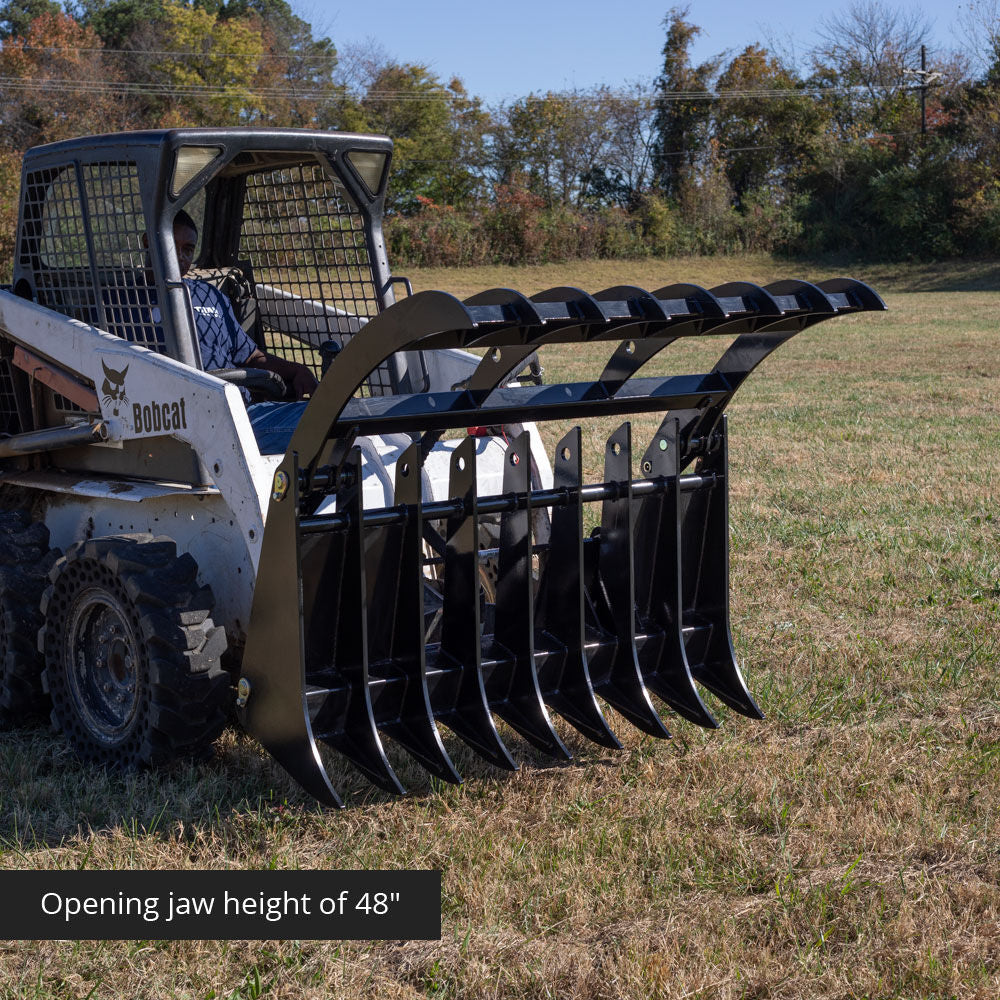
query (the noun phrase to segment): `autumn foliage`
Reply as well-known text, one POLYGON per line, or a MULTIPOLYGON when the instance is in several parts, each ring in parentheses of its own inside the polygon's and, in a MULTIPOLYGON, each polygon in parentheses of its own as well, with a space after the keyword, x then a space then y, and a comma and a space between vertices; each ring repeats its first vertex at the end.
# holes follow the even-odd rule
MULTIPOLYGON (((662 70, 655 80, 561 92, 535 93, 489 108, 457 79, 441 79, 424 66, 390 59, 375 45, 337 48, 280 0, 85 0, 65 10, 52 0, 8 0, 0 5, 0 182, 8 217, 20 155, 32 145, 78 135, 130 128, 251 125, 382 132, 396 141, 385 230, 395 263, 466 265, 749 250, 924 257, 1000 253, 1000 24, 987 0, 973 0, 967 9, 978 16, 978 63, 938 52, 923 112, 912 74, 926 30, 917 17, 874 0, 830 16, 802 65, 792 65, 760 43, 695 65, 690 51, 701 30, 681 7, 665 17, 662 70)), ((9 217, 0 235, 0 275, 9 264, 9 217)))

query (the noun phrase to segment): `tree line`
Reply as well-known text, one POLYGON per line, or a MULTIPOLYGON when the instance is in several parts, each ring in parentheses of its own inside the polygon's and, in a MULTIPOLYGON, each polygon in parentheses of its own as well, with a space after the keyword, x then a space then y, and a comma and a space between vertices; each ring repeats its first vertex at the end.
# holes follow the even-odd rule
POLYGON ((1000 252, 1000 3, 976 0, 962 8, 968 44, 957 53, 933 52, 928 75, 913 74, 930 31, 920 14, 879 0, 856 0, 821 23, 817 43, 804 59, 793 59, 776 43, 759 43, 696 64, 691 51, 700 30, 683 6, 670 9, 663 20, 662 70, 656 79, 604 87, 529 95, 490 107, 454 79, 443 79, 421 65, 393 60, 376 44, 335 46, 281 0, 82 0, 62 6, 54 0, 8 0, 0 5, 0 268, 10 261, 21 154, 31 145, 89 133, 149 127, 255 125, 384 132, 396 140, 386 232, 395 262, 413 264, 525 263, 593 256, 610 257, 751 251, 933 257, 1000 252))

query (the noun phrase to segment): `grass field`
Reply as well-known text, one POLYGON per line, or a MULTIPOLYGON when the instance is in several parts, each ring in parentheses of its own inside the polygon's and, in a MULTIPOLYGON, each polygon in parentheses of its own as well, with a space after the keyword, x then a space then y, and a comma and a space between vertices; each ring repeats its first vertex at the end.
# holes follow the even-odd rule
MULTIPOLYGON (((499 284, 530 293, 560 283, 594 290, 625 282, 653 289, 675 281, 765 280, 853 272, 883 292, 891 311, 823 324, 780 349, 747 384, 731 405, 732 616, 736 647, 767 721, 753 724, 713 702, 724 725, 711 733, 664 713, 675 739, 656 742, 620 725, 625 750, 608 754, 566 733, 580 763, 549 768, 519 743, 520 772, 507 779, 458 749, 465 786, 433 787, 408 771, 414 795, 392 801, 344 770, 349 808, 320 812, 246 739, 228 732, 213 763, 121 780, 81 767, 49 733, 22 731, 0 743, 0 866, 7 868, 439 868, 444 872, 443 938, 432 943, 240 942, 0 943, 0 997, 185 998, 399 997, 542 998, 997 998, 1000 987, 1000 265, 976 264, 847 268, 756 258, 574 265, 411 274, 417 288, 442 287, 461 295, 499 284)), ((549 381, 596 373, 593 358, 577 350, 543 357, 549 381)), ((692 344, 663 355, 677 370, 711 361, 692 344)), ((609 427, 587 435, 598 450, 609 427)), ((636 421, 640 442, 656 423, 636 421)))

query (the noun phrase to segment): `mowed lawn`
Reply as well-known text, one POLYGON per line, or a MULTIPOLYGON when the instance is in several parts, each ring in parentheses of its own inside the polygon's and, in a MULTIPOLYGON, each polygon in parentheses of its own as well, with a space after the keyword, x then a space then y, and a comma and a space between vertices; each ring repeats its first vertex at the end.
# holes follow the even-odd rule
MULTIPOLYGON (((750 258, 416 272, 413 285, 467 294, 499 284, 530 293, 561 283, 596 290, 623 282, 653 289, 672 283, 853 275, 881 291, 891 311, 826 322, 780 348, 742 389, 730 407, 732 614, 736 648, 767 721, 751 723, 707 698, 724 724, 710 733, 663 712, 674 739, 659 742, 618 724, 624 751, 608 753, 566 733, 578 761, 550 768, 512 736, 523 768, 507 778, 456 747, 465 785, 439 786, 402 767, 413 795, 392 800, 343 769, 349 807, 337 812, 316 809, 247 738, 227 732, 214 763, 121 779, 79 766, 56 736, 22 731, 0 742, 0 866, 10 868, 440 868, 443 872, 443 936, 441 942, 64 942, 0 945, 0 998, 408 997, 541 998, 997 998, 1000 988, 1000 265, 846 267, 750 258)), ((610 348, 556 349, 542 358, 549 381, 596 376, 610 348)), ((658 363, 661 370, 705 370, 723 343, 671 346, 658 363)), ((610 423, 585 433, 596 471, 610 423)), ((639 449, 657 421, 640 417, 633 426, 639 449)))

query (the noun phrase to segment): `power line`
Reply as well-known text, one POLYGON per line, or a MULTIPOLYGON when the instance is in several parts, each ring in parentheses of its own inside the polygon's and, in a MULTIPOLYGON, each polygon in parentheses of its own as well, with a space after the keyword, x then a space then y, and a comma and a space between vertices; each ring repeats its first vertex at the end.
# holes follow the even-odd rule
MULTIPOLYGON (((283 60, 288 58, 288 53, 263 52, 258 56, 249 57, 246 52, 225 52, 197 50, 186 50, 125 49, 102 47, 64 47, 19 45, 17 50, 51 53, 71 53, 125 55, 132 56, 141 55, 162 56, 211 58, 265 58, 283 60)), ((294 54, 294 58, 299 61, 308 61, 325 62, 336 58, 336 52, 309 56, 294 54)))
MULTIPOLYGON (((300 100, 325 101, 331 97, 331 89, 345 93, 343 86, 332 81, 327 87, 318 90, 313 82, 311 88, 294 92, 294 80, 275 86, 256 86, 252 84, 182 84, 129 81, 108 81, 53 78, 41 80, 28 77, 0 76, 0 86, 12 90, 42 90, 53 92, 115 93, 135 95, 224 96, 238 89, 250 97, 284 97, 290 94, 300 100)), ((655 107, 660 104, 678 102, 719 102, 729 100, 790 100, 804 97, 819 98, 869 93, 868 88, 860 86, 799 89, 767 89, 712 91, 674 91, 640 96, 624 93, 607 92, 594 95, 552 95, 559 101, 579 105, 596 104, 607 98, 655 107)), ((360 99, 371 101, 380 100, 412 102, 474 99, 442 89, 428 94, 402 90, 369 90, 360 99)), ((550 97, 531 95, 521 99, 527 104, 546 102, 550 97)), ((886 86, 880 89, 889 91, 895 88, 886 86)))

